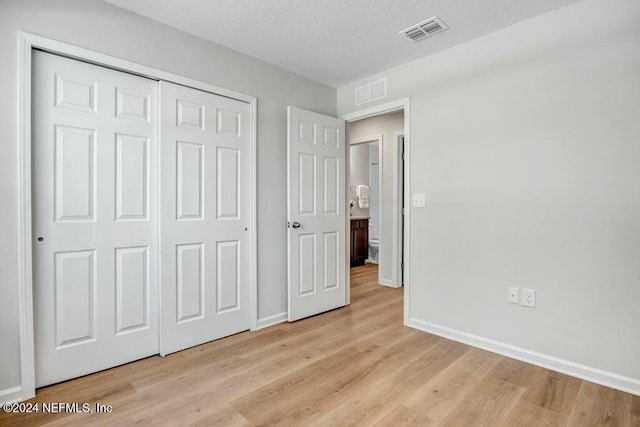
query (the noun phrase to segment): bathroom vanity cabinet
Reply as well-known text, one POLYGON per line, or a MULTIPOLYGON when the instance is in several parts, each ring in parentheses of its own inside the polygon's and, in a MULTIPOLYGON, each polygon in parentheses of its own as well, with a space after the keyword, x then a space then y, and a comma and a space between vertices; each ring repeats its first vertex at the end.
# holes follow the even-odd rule
POLYGON ((364 265, 365 261, 368 257, 368 218, 358 217, 351 217, 351 250, 350 263, 351 267, 362 265, 364 265))

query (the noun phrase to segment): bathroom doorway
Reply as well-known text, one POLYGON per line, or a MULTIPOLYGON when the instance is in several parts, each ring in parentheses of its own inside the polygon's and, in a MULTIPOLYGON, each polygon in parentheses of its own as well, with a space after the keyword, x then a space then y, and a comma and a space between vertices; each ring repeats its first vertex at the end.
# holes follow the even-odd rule
POLYGON ((403 286, 402 268, 403 264, 402 222, 403 179, 402 150, 400 144, 404 141, 399 136, 404 134, 404 110, 399 110, 348 123, 348 189, 347 193, 350 216, 350 264, 352 268, 371 270, 377 269, 378 284, 393 287, 403 286))
POLYGON ((366 264, 378 264, 378 259, 380 220, 380 189, 381 185, 380 162, 380 144, 382 140, 382 135, 373 135, 368 137, 351 140, 350 149, 349 188, 349 199, 351 230, 351 249, 350 266, 354 267, 366 264))

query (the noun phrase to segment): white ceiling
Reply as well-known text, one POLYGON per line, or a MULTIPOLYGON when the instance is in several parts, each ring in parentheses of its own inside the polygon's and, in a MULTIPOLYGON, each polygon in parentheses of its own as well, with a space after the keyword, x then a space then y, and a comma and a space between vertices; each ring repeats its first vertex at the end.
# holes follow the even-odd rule
POLYGON ((104 0, 113 4, 310 78, 336 87, 384 70, 465 42, 469 40, 572 3, 578 0, 247 0, 104 0), (413 44, 404 39, 398 32, 436 14, 449 26, 448 30, 413 44))

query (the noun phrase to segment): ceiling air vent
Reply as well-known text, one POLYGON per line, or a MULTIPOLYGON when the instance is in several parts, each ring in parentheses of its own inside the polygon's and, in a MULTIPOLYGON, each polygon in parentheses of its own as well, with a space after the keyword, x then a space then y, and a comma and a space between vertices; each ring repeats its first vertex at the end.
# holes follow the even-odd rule
POLYGON ((365 103, 384 98, 387 96, 387 79, 383 78, 366 84, 356 88, 356 105, 364 104, 365 103))
POLYGON ((412 42, 417 42, 442 31, 446 30, 449 27, 441 21, 438 17, 435 16, 431 18, 419 23, 399 32, 399 33, 412 42))

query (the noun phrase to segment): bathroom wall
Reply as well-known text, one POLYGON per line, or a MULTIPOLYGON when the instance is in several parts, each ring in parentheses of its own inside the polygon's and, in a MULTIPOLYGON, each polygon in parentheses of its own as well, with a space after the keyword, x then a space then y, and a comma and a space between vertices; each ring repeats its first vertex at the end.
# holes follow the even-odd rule
MULTIPOLYGON (((357 201, 355 187, 358 185, 370 185, 369 178, 369 144, 359 144, 351 146, 350 151, 350 169, 349 192, 349 199, 357 201)), ((351 208, 351 216, 370 216, 370 208, 359 208, 357 204, 351 208)))
POLYGON ((379 173, 380 168, 379 159, 379 143, 368 143, 369 153, 368 166, 369 170, 370 202, 369 214, 370 218, 369 225, 369 240, 374 239, 379 239, 380 222, 380 211, 379 194, 380 190, 379 173))

